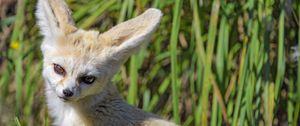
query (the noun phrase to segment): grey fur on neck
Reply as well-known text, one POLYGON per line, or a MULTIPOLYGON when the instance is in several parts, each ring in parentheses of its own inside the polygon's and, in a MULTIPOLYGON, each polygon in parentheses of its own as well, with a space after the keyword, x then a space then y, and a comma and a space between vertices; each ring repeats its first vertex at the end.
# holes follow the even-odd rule
POLYGON ((91 125, 95 125, 99 126, 101 125, 105 126, 110 125, 121 126, 119 125, 133 126, 142 125, 143 122, 150 119, 159 119, 156 115, 149 113, 147 113, 126 103, 123 99, 119 94, 115 86, 109 83, 103 91, 97 95, 90 96, 81 100, 80 100, 75 103, 71 103, 71 105, 77 108, 74 110, 79 110, 81 114, 84 118, 90 122, 94 123, 91 125))

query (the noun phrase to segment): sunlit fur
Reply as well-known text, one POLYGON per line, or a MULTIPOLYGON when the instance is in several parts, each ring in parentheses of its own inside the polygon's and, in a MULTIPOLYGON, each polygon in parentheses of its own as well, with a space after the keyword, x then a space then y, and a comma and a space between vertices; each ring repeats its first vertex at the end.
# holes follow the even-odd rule
POLYGON ((71 13, 66 4, 63 0, 39 0, 37 6, 37 10, 36 14, 41 33, 44 37, 41 47, 44 59, 43 72, 43 76, 45 80, 45 92, 50 115, 54 118, 54 125, 67 126, 80 126, 85 125, 110 126, 143 125, 147 126, 154 125, 156 126, 161 125, 165 126, 174 124, 161 119, 155 115, 143 111, 127 104, 121 97, 115 87, 110 81, 113 76, 118 70, 120 66, 126 61, 128 57, 138 50, 146 41, 159 24, 162 15, 160 11, 156 9, 149 9, 141 15, 133 19, 120 24, 103 33, 96 31, 88 31, 80 29, 75 26, 71 17, 71 13), (92 84, 88 84, 78 81, 80 77, 86 75, 96 76, 96 80, 92 84), (59 64, 67 73, 63 76, 56 73, 53 68, 53 64, 59 64), (65 97, 63 93, 63 89, 69 89, 74 93, 72 97, 65 97))

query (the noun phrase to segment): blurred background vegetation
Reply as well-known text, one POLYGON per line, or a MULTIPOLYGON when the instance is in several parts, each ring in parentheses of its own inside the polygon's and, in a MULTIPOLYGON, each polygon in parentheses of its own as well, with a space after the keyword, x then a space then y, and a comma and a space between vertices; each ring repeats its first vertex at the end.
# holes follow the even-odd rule
MULTIPOLYGON (((300 31, 299 27, 300 9, 300 0, 166 0, 66 0, 73 12, 73 16, 76 23, 80 28, 89 29, 96 29, 102 32, 123 21, 136 16, 151 7, 160 8, 164 14, 160 26, 153 36, 148 47, 129 59, 113 80, 128 103, 171 120, 183 126, 218 125, 251 125, 288 125, 295 126, 300 124, 299 114, 300 106, 300 73, 299 51, 300 31)), ((48 115, 43 90, 43 80, 41 76, 42 58, 40 47, 42 38, 39 33, 34 14, 36 0, 0 0, 0 125, 51 125, 51 119, 48 115)))

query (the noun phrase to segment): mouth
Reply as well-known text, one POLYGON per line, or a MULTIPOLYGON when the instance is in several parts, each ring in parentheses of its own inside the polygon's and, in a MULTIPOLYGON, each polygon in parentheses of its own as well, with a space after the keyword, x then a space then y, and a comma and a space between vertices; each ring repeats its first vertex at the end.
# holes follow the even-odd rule
POLYGON ((65 97, 63 97, 57 96, 64 102, 70 101, 69 100, 69 99, 65 97))

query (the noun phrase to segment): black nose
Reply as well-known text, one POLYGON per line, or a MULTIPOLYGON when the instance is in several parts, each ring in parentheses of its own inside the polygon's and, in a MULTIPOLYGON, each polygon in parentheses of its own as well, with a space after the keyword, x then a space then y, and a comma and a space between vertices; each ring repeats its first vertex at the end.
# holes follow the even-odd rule
POLYGON ((63 92, 63 93, 66 97, 70 97, 73 96, 73 92, 72 91, 68 89, 64 89, 63 92))

